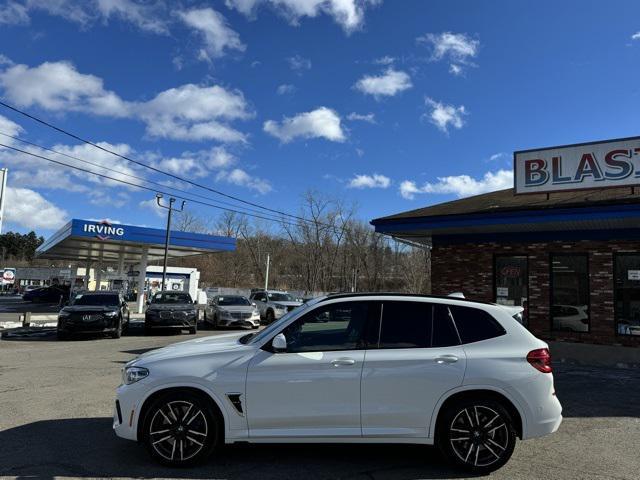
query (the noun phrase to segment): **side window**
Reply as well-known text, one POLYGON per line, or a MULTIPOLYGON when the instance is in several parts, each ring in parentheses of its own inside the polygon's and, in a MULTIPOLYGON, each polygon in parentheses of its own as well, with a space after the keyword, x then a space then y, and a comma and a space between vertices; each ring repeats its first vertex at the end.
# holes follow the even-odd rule
POLYGON ((462 342, 464 344, 475 342, 497 337, 506 333, 503 327, 488 313, 483 310, 475 308, 452 305, 449 307, 462 342))
POLYGON ((282 333, 286 336, 288 353, 348 350, 360 349, 365 347, 364 333, 370 316, 375 320, 377 310, 377 303, 362 301, 360 302, 347 302, 337 303, 318 308, 305 315, 290 325, 282 333))
POLYGON ((434 306, 432 335, 432 347, 445 347, 459 345, 460 341, 453 322, 448 306, 443 304, 436 304, 434 306))
POLYGON ((430 347, 431 339, 431 327, 432 305, 424 302, 400 301, 383 302, 382 322, 380 336, 379 348, 391 349, 396 348, 425 348, 430 347))
POLYGON ((264 301, 264 295, 260 293, 254 295, 253 299, 257 301, 264 301))

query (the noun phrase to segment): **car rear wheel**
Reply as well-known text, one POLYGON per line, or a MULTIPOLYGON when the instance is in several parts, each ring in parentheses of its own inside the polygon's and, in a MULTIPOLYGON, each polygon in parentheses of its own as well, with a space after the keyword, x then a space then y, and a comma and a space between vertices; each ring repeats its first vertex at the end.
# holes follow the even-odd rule
POLYGON ((200 396, 189 392, 173 392, 159 398, 153 403, 145 416, 143 427, 143 441, 148 451, 153 458, 164 465, 173 466, 185 466, 194 464, 202 461, 208 457, 219 442, 220 423, 209 403, 200 396))
POLYGON ((457 466, 467 471, 479 474, 486 474, 501 468, 510 458, 514 450, 516 439, 516 434, 511 417, 505 408, 498 402, 488 399, 468 399, 454 404, 446 408, 438 422, 439 428, 437 434, 436 443, 447 459, 457 466))

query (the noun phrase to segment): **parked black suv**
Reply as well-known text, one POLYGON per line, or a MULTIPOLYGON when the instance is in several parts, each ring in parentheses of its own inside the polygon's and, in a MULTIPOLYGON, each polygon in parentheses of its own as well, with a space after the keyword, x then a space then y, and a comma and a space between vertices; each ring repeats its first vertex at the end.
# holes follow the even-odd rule
POLYGON ((63 340, 76 333, 107 333, 113 338, 119 338, 123 330, 129 326, 130 314, 126 303, 122 295, 116 291, 101 291, 99 292, 82 292, 74 294, 70 303, 59 312, 58 319, 57 333, 58 339, 63 340))
POLYGON ((172 328, 181 330, 186 329, 192 334, 196 334, 197 326, 198 313, 195 303, 188 293, 180 292, 162 291, 155 294, 147 304, 147 309, 145 313, 145 334, 150 334, 152 330, 156 328, 161 329, 172 328))

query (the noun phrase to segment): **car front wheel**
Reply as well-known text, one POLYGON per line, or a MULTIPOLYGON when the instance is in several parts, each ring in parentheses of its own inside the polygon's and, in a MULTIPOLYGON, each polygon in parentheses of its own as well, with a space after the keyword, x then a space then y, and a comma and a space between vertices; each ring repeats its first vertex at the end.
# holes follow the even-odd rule
POLYGON ((465 470, 477 474, 486 474, 501 468, 510 458, 514 450, 516 439, 516 434, 511 417, 505 408, 499 402, 488 400, 465 400, 454 404, 446 408, 438 422, 439 427, 436 441, 439 448, 452 463, 465 470))
POLYGON ((162 464, 170 466, 187 466, 200 462, 209 456, 219 441, 219 423, 209 403, 200 396, 189 392, 173 392, 159 398, 153 403, 145 416, 143 427, 143 441, 151 456, 162 464))

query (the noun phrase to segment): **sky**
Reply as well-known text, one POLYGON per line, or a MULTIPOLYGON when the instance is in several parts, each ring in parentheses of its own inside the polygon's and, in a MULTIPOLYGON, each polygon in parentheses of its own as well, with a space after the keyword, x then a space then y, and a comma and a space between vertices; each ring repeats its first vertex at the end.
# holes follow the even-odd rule
MULTIPOLYGON (((133 176, 219 201, 215 194, 177 180, 175 176, 275 209, 297 214, 303 193, 312 189, 358 205, 357 216, 364 220, 512 186, 512 151, 525 149, 638 135, 640 95, 640 2, 553 1, 293 0, 144 1, 126 0, 0 0, 0 98, 5 102, 108 149, 157 169, 151 170, 75 140, 0 106, 0 143, 129 181, 133 176)), ((162 227, 166 212, 155 207, 155 194, 0 147, 0 166, 9 168, 3 231, 35 231, 46 237, 72 218, 105 219, 130 224, 162 227)), ((188 201, 187 208, 201 216, 217 216, 221 211, 188 201)))

